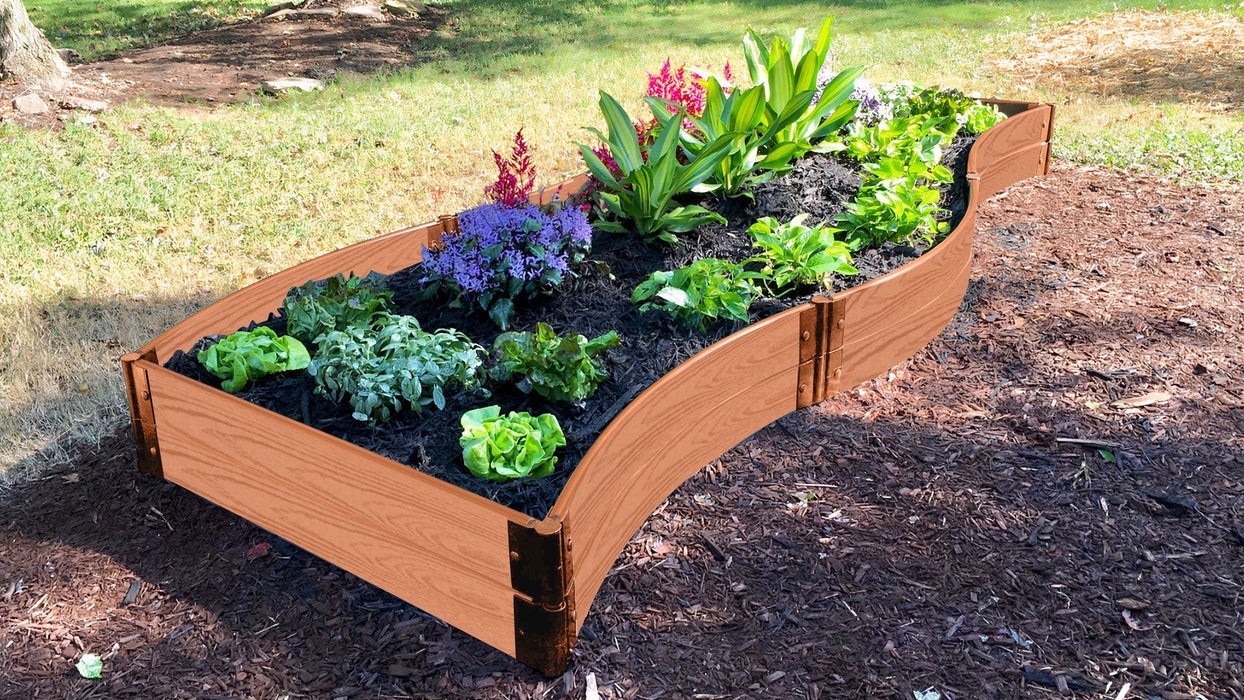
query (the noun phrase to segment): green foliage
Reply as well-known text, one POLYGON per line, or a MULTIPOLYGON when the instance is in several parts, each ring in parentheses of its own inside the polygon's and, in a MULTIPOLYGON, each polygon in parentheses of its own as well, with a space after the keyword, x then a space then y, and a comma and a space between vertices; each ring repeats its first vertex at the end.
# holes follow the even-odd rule
POLYGON ((425 405, 434 404, 439 410, 445 407, 445 390, 453 386, 468 389, 479 387, 483 349, 457 330, 444 329, 431 333, 422 330, 414 317, 392 315, 380 328, 353 326, 321 336, 317 354, 309 369, 316 382, 316 392, 338 403, 348 397, 355 419, 373 424, 388 420, 406 404, 419 413, 425 405))
POLYGON ((514 332, 501 334, 495 341, 494 351, 498 364, 493 373, 494 378, 505 381, 516 375, 523 377, 516 386, 526 393, 534 392, 553 402, 580 402, 594 394, 601 382, 608 376, 603 367, 603 354, 606 349, 616 347, 621 343, 617 333, 612 331, 591 340, 580 334, 570 333, 559 338, 550 326, 544 323, 538 323, 536 332, 514 332))
POLYGON ((763 262, 763 283, 774 296, 780 297, 800 285, 821 283, 828 288, 832 274, 853 275, 859 272, 851 263, 852 258, 847 244, 834 239, 833 229, 826 227, 810 228, 802 224, 809 214, 801 214, 785 225, 770 217, 760 218, 748 231, 761 253, 753 259, 763 262))
MULTIPOLYGON (((686 113, 681 110, 670 121, 672 128, 663 128, 651 146, 641 146, 632 121, 618 102, 601 90, 599 104, 608 126, 608 137, 595 128, 590 130, 604 141, 620 172, 617 178, 588 145, 577 144, 590 171, 599 182, 602 190, 598 195, 607 210, 614 215, 630 221, 638 235, 645 240, 675 241, 674 233, 686 232, 707 221, 725 222, 721 216, 696 205, 675 206, 673 196, 694 190, 713 174, 732 146, 732 139, 725 136, 717 138, 695 154, 687 154, 688 164, 681 163, 679 157, 682 123, 686 113)), ((626 228, 617 222, 596 222, 595 228, 606 231, 625 232, 626 228)), ((661 119, 670 116, 663 105, 650 102, 655 117, 661 119)))
POLYGON ((386 288, 383 276, 372 274, 365 277, 350 276, 348 280, 340 273, 322 282, 310 281, 300 287, 292 288, 283 303, 283 313, 287 320, 287 331, 305 343, 318 342, 318 337, 335 330, 344 330, 349 327, 368 327, 388 314, 393 293, 386 288))
POLYGON ((640 305, 641 312, 657 309, 664 311, 694 329, 702 333, 719 318, 748 321, 748 309, 757 291, 752 281, 759 274, 744 271, 743 266, 718 259, 706 258, 676 270, 655 272, 635 289, 632 296, 632 302, 640 305))
POLYGON ((993 105, 976 104, 969 107, 963 115, 964 122, 962 127, 969 133, 980 134, 1007 118, 993 105))
MULTIPOLYGON (((772 145, 777 133, 800 116, 798 104, 792 103, 791 108, 765 129, 760 125, 765 115, 764 90, 762 86, 734 90, 727 94, 715 77, 708 77, 703 83, 706 90, 705 108, 701 117, 690 117, 700 134, 684 134, 684 148, 695 157, 709 145, 722 138, 730 139, 730 148, 700 190, 710 192, 717 192, 727 197, 748 194, 745 189, 770 180, 789 168, 788 164, 797 152, 795 144, 772 145)), ((662 130, 669 128, 676 117, 666 109, 657 109, 654 103, 654 111, 662 130)), ((650 102, 678 106, 655 98, 646 98, 650 102)))
POLYGON ((863 188, 856 198, 836 220, 837 226, 831 230, 836 234, 841 234, 851 251, 888 242, 901 243, 917 237, 930 244, 940 235, 948 231, 948 223, 937 220, 936 215, 942 210, 937 206, 941 194, 934 188, 915 184, 907 179, 895 180, 883 187, 863 188))
POLYGON ((791 149, 791 158, 797 158, 811 150, 836 150, 835 141, 819 143, 834 135, 851 120, 859 104, 850 98, 856 79, 865 71, 863 66, 842 70, 821 90, 819 99, 815 99, 819 74, 829 55, 833 17, 826 17, 815 39, 806 35, 806 29, 800 27, 788 41, 776 36, 768 47, 755 31, 749 28, 744 37, 744 53, 749 74, 753 84, 765 88, 764 115, 760 122, 763 128, 779 126, 774 139, 774 149, 791 149), (789 112, 794 112, 793 118, 787 119, 789 112))
POLYGON ((500 416, 500 407, 495 405, 466 412, 460 417, 463 431, 460 441, 465 465, 475 476, 501 482, 523 477, 536 478, 547 476, 553 472, 558 459, 554 453, 557 448, 566 444, 563 432, 555 416, 549 413, 533 417, 527 412, 511 412, 506 416, 500 416))
POLYGON ((847 155, 863 163, 875 162, 885 158, 905 157, 913 153, 926 163, 937 164, 941 157, 941 144, 949 142, 958 128, 953 117, 935 117, 908 117, 891 119, 869 126, 857 122, 850 125, 843 143, 847 155))
POLYGON ((307 348, 293 336, 279 336, 268 327, 260 326, 251 331, 240 331, 232 334, 198 353, 197 360, 213 375, 224 380, 222 387, 226 392, 235 393, 256 380, 278 372, 307 368, 311 360, 307 348))

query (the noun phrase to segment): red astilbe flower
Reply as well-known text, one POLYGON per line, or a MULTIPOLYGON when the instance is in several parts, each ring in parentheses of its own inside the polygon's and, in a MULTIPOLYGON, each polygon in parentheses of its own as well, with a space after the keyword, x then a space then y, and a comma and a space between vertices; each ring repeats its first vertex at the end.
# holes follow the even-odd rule
POLYGON ((514 144, 508 157, 503 157, 494 150, 493 154, 499 175, 494 183, 485 188, 485 195, 495 203, 510 207, 517 207, 527 203, 534 188, 535 178, 535 168, 521 129, 514 136, 514 144))
POLYGON ((672 69, 671 61, 668 57, 657 75, 649 73, 647 96, 662 98, 684 106, 691 116, 701 116, 705 105, 706 90, 702 85, 688 77, 685 64, 681 65, 677 70, 672 69))

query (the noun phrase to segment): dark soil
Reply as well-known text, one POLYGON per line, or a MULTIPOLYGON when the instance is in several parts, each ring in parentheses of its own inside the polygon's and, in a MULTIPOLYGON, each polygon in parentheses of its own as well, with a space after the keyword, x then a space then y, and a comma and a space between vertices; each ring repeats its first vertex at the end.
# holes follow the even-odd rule
POLYGON ((584 699, 589 673, 603 698, 895 698, 934 688, 946 700, 996 698, 1244 699, 1244 354, 1244 196, 1056 162, 1050 176, 1016 187, 981 207, 968 299, 946 330, 910 361, 823 404, 796 412, 760 431, 687 482, 648 520, 616 563, 593 605, 566 677, 550 680, 366 583, 168 482, 137 473, 129 429, 72 450, 73 458, 0 498, 0 698, 386 698, 584 699), (82 680, 72 666, 85 650, 105 657, 102 680, 82 680))
MULTIPOLYGON (((586 263, 579 277, 564 285, 558 293, 529 304, 520 304, 512 330, 533 331, 538 322, 547 323, 560 333, 575 332, 591 338, 615 329, 624 344, 607 355, 608 378, 582 408, 551 403, 538 396, 522 394, 511 384, 489 383, 490 397, 478 392, 450 394, 445 410, 403 411, 387 423, 372 427, 353 418, 348 403, 338 406, 314 394, 314 380, 302 371, 258 382, 237 396, 537 518, 545 517, 576 465, 610 421, 639 393, 702 349, 745 326, 742 322, 721 321, 702 335, 658 312, 641 313, 630 300, 632 291, 654 271, 674 269, 709 256, 739 262, 752 253, 747 229, 759 216, 773 216, 785 222, 814 204, 816 223, 830 221, 844 206, 843 202, 821 203, 819 196, 852 199, 862 180, 857 171, 832 157, 819 155, 801 160, 792 172, 768 184, 750 207, 734 201, 702 201, 726 217, 729 223, 706 225, 680 238, 681 245, 646 245, 630 237, 596 233, 591 258, 608 266, 609 275, 586 263), (469 410, 494 403, 506 411, 555 414, 567 437, 567 446, 559 450, 558 470, 548 478, 498 484, 472 476, 462 465, 459 416, 469 410)), ((489 350, 500 331, 476 306, 451 307, 446 299, 420 300, 422 269, 417 265, 391 275, 386 284, 394 291, 394 312, 416 316, 425 329, 456 328, 489 350)), ((918 255, 922 250, 905 246, 888 246, 860 255, 861 273, 835 285, 847 288, 887 273, 918 255)), ((217 387, 221 384, 198 364, 194 354, 214 338, 202 340, 194 353, 174 355, 166 366, 184 375, 217 387)), ((753 322, 808 300, 819 290, 814 285, 785 299, 764 299, 751 310, 753 322)), ((967 148, 951 148, 944 158, 949 165, 967 148)), ((275 318, 264 324, 284 333, 284 320, 275 318)), ((975 137, 962 137, 956 143, 970 145, 975 137)), ((952 200, 948 206, 963 209, 963 204, 952 200)))

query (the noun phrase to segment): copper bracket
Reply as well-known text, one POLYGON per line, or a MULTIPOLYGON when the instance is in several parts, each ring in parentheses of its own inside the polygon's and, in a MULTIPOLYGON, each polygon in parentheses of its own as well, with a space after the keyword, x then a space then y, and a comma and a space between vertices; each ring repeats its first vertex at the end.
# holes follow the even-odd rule
POLYGON ((426 246, 429 250, 435 250, 441 248, 443 239, 448 236, 456 236, 460 231, 460 225, 458 215, 440 215, 437 221, 440 225, 439 230, 434 228, 428 232, 428 238, 426 246))
POLYGON ((561 518, 551 517, 542 521, 531 520, 526 525, 509 522, 509 543, 511 567, 511 586, 516 592, 514 602, 516 657, 519 661, 549 676, 561 675, 570 664, 571 652, 577 638, 574 605, 574 586, 569 554, 570 546, 561 518))
POLYGON ((147 374, 146 370, 136 364, 139 359, 154 363, 158 360, 153 350, 146 353, 129 353, 121 358, 127 389, 127 395, 131 416, 133 433, 137 450, 137 463, 141 472, 163 478, 163 474, 156 429, 156 424, 147 374))
POLYGON ((800 316, 800 328, 799 345, 800 355, 796 407, 801 408, 823 401, 840 391, 845 304, 839 299, 831 299, 817 295, 800 316))

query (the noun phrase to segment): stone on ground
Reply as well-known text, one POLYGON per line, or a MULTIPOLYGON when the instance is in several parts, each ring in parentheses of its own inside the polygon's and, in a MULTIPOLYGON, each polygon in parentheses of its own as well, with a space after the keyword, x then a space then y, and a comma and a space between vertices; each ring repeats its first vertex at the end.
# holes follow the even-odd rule
POLYGON ((13 107, 20 113, 29 115, 45 113, 49 111, 49 106, 43 99, 36 94, 30 93, 19 96, 13 100, 13 107))
POLYGON ((424 3, 419 0, 384 0, 384 7, 392 14, 399 17, 415 17, 425 9, 424 3))
POLYGON ((350 17, 364 19, 379 21, 385 21, 387 18, 380 6, 364 4, 350 7, 344 9, 343 14, 350 17))
POLYGON ((339 10, 334 7, 319 8, 299 9, 291 11, 288 16, 293 19, 307 19, 318 18, 329 19, 334 18, 339 14, 339 10))
POLYGON ((297 77, 287 77, 262 81, 260 85, 263 92, 273 95, 281 95, 293 90, 308 92, 324 89, 324 83, 318 79, 297 77))
POLYGON ((109 103, 105 101, 91 99, 73 96, 61 97, 58 102, 61 107, 65 109, 77 109, 93 113, 103 112, 108 109, 109 103))

